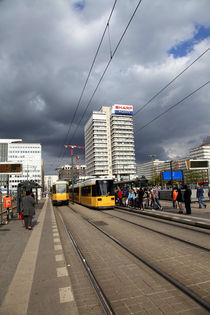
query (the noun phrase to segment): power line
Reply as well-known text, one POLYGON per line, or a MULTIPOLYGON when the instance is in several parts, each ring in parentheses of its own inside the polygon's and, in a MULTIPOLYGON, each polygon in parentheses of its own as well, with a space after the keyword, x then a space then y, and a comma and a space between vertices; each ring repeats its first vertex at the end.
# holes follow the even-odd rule
MULTIPOLYGON (((109 26, 109 23, 110 21, 114 10, 117 2, 119 0, 115 0, 110 14, 105 28, 102 36, 97 49, 93 60, 87 77, 84 85, 80 96, 75 110, 66 136, 64 143, 66 143, 71 130, 72 126, 74 120, 80 104, 89 79, 94 65, 99 52, 101 46, 106 32, 109 26)), ((62 145, 58 160, 59 159, 60 159, 63 148, 63 146, 62 145)))
POLYGON ((200 55, 188 66, 175 77, 166 85, 157 93, 148 101, 139 109, 135 112, 134 116, 141 111, 149 104, 159 95, 169 86, 178 78, 186 71, 195 63, 204 55, 210 50, 210 48, 207 49, 200 55))
POLYGON ((207 82, 189 94, 181 100, 175 104, 171 106, 166 110, 160 114, 156 116, 156 117, 140 128, 135 132, 136 134, 143 129, 149 125, 162 116, 171 110, 184 101, 191 96, 210 83, 210 81, 207 81, 207 82))
POLYGON ((86 112, 100 84, 111 62, 112 61, 115 54, 124 36, 127 31, 128 28, 136 13, 142 1, 143 0, 140 0, 137 5, 126 27, 123 33, 114 50, 114 51, 107 64, 100 79, 93 92, 83 114, 81 118, 75 131, 72 136, 73 137, 78 129, 78 126, 80 126, 80 124, 85 115, 86 112))

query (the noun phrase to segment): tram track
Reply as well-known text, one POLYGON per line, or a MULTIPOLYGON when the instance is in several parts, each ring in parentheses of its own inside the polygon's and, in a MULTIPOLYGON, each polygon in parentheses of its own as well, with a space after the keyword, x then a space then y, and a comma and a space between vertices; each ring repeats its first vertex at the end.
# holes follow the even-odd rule
POLYGON ((203 222, 193 221, 190 222, 190 220, 182 218, 178 218, 175 216, 163 216, 168 213, 164 212, 163 212, 160 214, 153 212, 153 213, 145 211, 143 211, 135 209, 123 207, 115 207, 114 209, 117 211, 121 211, 129 213, 133 213, 138 214, 145 217, 152 219, 152 218, 163 221, 169 221, 174 223, 175 224, 181 224, 186 226, 186 228, 190 229, 190 227, 192 227, 202 229, 202 232, 201 230, 198 232, 206 234, 205 233, 207 232, 204 230, 210 230, 210 225, 203 222))
POLYGON ((105 213, 105 214, 123 221, 142 228, 150 231, 167 237, 186 244, 202 250, 208 252, 210 252, 210 249, 205 247, 191 242, 178 237, 176 237, 167 233, 159 231, 149 227, 147 227, 138 223, 133 222, 129 220, 127 220, 123 218, 116 216, 112 214, 110 214, 104 211, 101 212, 105 213))
MULTIPOLYGON (((190 298, 194 300, 195 302, 199 304, 207 310, 209 311, 210 309, 210 305, 207 301, 203 299, 197 294, 192 291, 186 286, 175 279, 170 275, 165 272, 156 266, 139 254, 128 247, 122 242, 114 236, 104 230, 96 224, 94 222, 71 207, 70 207, 74 212, 75 214, 79 214, 82 218, 84 220, 94 227, 114 242, 119 246, 125 250, 131 255, 162 277, 184 293, 190 298)), ((203 248, 199 246, 195 246, 200 249, 209 251, 209 249, 203 248)), ((115 217, 119 219, 119 217, 113 216, 115 217)), ((167 236, 169 235, 165 235, 163 236, 167 236)), ((192 244, 187 244, 190 245, 192 244)))
POLYGON ((58 212, 61 221, 67 234, 73 245, 74 249, 78 256, 81 263, 85 270, 91 284, 105 314, 108 315, 115 315, 115 313, 111 305, 111 304, 97 280, 86 259, 78 245, 72 234, 64 222, 64 221, 60 213, 58 212))

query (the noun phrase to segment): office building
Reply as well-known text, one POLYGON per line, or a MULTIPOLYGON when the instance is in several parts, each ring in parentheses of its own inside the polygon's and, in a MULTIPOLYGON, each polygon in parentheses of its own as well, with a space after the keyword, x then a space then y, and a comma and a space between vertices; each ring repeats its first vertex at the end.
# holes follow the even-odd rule
POLYGON ((110 107, 102 107, 100 111, 94 111, 85 126, 85 148, 86 146, 85 154, 87 173, 88 176, 104 176, 113 177, 117 180, 129 180, 135 178, 136 176, 135 150, 134 143, 133 120, 132 113, 133 115, 133 106, 127 105, 117 105, 117 104, 110 107))
MULTIPOLYGON (((188 157, 177 160, 169 161, 171 160, 165 161, 161 161, 157 159, 152 162, 153 161, 138 164, 137 167, 137 172, 139 179, 143 176, 145 176, 149 181, 152 177, 152 173, 153 175, 155 171, 158 175, 161 171, 170 170, 171 166, 173 170, 180 170, 187 171, 188 167, 186 161, 189 160, 201 160, 208 161, 208 167, 210 167, 210 137, 207 137, 200 146, 192 149, 190 149, 188 157), (172 165, 169 164, 172 162, 172 165)), ((202 173, 202 169, 198 168, 197 171, 202 173)), ((210 168, 208 171, 208 176, 210 176, 210 168)), ((209 177, 209 181, 210 183, 210 179, 209 177)))
MULTIPOLYGON (((1 153, 3 157, 0 159, 5 161, 3 162, 14 162, 22 164, 22 173, 17 174, 9 175, 9 184, 10 190, 16 190, 19 183, 27 180, 31 180, 37 183, 42 187, 42 178, 43 170, 42 166, 43 164, 41 158, 41 144, 37 143, 26 143, 22 142, 22 139, 0 139, 1 153), (4 149, 4 155, 2 153, 4 149)), ((4 186, 1 188, 6 188, 4 183, 0 186, 4 186)), ((0 175, 3 176, 5 175, 0 175)))

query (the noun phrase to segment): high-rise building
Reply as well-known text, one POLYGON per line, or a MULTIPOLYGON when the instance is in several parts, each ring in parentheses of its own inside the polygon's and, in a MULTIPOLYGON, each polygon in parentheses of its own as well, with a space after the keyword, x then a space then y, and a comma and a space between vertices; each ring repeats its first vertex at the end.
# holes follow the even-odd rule
POLYGON ((86 146, 85 154, 87 171, 86 171, 88 176, 104 176, 113 177, 119 180, 128 180, 136 177, 135 148, 134 143, 133 120, 132 113, 133 115, 133 106, 127 105, 117 105, 117 104, 110 107, 102 107, 100 111, 94 111, 85 126, 85 148, 86 146))
MULTIPOLYGON (((42 187, 42 171, 41 148, 41 144, 37 143, 26 143, 22 142, 22 139, 0 139, 0 145, 1 149, 0 153, 2 153, 1 161, 8 162, 14 162, 22 164, 22 173, 19 174, 9 175, 9 186, 11 190, 16 190, 18 184, 24 181, 29 180, 35 181, 37 183, 42 187), (3 152, 3 147, 4 149, 5 152, 3 152)), ((5 186, 5 183, 1 183, 1 186, 5 186)))

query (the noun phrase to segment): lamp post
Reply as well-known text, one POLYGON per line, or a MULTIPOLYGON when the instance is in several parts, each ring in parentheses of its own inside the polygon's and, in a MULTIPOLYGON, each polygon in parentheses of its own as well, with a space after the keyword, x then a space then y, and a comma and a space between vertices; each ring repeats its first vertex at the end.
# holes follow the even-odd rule
POLYGON ((172 190, 173 188, 173 169, 172 168, 173 164, 172 166, 173 161, 171 159, 170 164, 170 168, 171 176, 171 180, 172 190))
MULTIPOLYGON (((155 154, 151 154, 148 156, 152 158, 152 179, 154 175, 154 157, 158 156, 155 154)), ((154 180, 155 180, 155 179, 154 178, 154 180)), ((156 184, 156 183, 155 182, 155 184, 156 184)))

